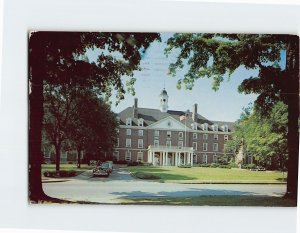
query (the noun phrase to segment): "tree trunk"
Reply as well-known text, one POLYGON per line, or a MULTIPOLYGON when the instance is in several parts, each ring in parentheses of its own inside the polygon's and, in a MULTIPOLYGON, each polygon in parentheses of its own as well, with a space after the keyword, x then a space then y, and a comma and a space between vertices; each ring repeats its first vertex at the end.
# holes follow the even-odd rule
POLYGON ((288 117, 288 132, 287 136, 288 144, 288 161, 287 166, 288 170, 287 183, 287 191, 285 196, 293 199, 297 200, 298 176, 298 170, 299 134, 298 130, 299 104, 299 38, 296 36, 291 36, 288 42, 287 47, 287 57, 286 66, 288 83, 287 86, 287 91, 288 117))
POLYGON ((56 155, 56 172, 59 176, 60 166, 60 161, 61 155, 60 151, 61 153, 61 148, 60 143, 59 143, 55 145, 56 155))
POLYGON ((77 168, 80 168, 81 166, 81 153, 80 155, 81 149, 78 149, 77 152, 78 156, 77 157, 78 162, 77 160, 77 168))
POLYGON ((46 196, 42 188, 41 173, 42 154, 41 147, 42 130, 43 108, 43 85, 41 67, 37 64, 40 58, 33 53, 29 57, 30 65, 31 69, 31 81, 29 89, 31 91, 29 94, 29 172, 28 176, 29 180, 29 200, 36 202, 39 200, 44 199, 46 196))

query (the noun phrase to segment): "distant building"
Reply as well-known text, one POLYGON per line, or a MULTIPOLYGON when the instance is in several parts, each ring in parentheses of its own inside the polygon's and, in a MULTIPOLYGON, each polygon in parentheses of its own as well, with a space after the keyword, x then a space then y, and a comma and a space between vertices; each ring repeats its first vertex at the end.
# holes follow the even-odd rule
POLYGON ((169 96, 164 88, 160 95, 160 109, 138 108, 138 98, 134 99, 134 105, 125 109, 118 114, 117 118, 119 122, 119 135, 118 142, 114 151, 114 159, 117 160, 149 162, 157 166, 176 166, 182 164, 209 163, 217 162, 218 156, 224 155, 224 145, 225 141, 229 140, 233 129, 233 122, 213 121, 207 119, 198 113, 198 105, 194 104, 191 112, 187 112, 175 110, 169 110, 168 102, 169 96))

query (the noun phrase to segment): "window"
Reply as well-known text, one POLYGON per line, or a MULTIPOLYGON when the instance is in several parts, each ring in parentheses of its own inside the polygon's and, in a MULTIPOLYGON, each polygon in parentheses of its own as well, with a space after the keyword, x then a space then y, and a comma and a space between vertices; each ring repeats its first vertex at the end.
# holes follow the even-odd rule
POLYGON ((171 147, 171 140, 167 140, 166 142, 166 146, 169 147, 171 147))
POLYGON ((196 150, 197 150, 197 142, 193 142, 193 149, 196 150))
POLYGON ((216 124, 214 125, 212 125, 213 132, 214 131, 218 131, 218 125, 216 124))
POLYGON ((208 144, 207 143, 203 143, 203 151, 207 151, 208 144))
POLYGON ((218 151, 218 143, 214 143, 213 146, 213 151, 218 151))
POLYGON ((192 129, 195 130, 197 130, 197 123, 193 123, 192 125, 192 129))
POLYGON ((137 155, 137 162, 142 162, 143 160, 143 152, 138 152, 137 155))
POLYGON ((227 141, 228 139, 228 135, 224 135, 224 140, 227 141))
POLYGON ((205 153, 202 158, 202 162, 206 164, 207 164, 207 155, 205 153))
POLYGON ((193 157, 193 162, 194 164, 197 163, 197 156, 194 152, 193 157))
POLYGON ((125 155, 125 160, 127 161, 131 161, 131 152, 129 151, 127 151, 125 155))
POLYGON ((214 140, 218 140, 218 135, 216 134, 214 134, 214 140))
POLYGON ((223 126, 223 131, 226 132, 228 132, 228 126, 226 125, 223 126))
POLYGON ((215 153, 213 156, 213 163, 217 163, 217 155, 215 153))
POLYGON ((207 140, 208 138, 208 134, 203 134, 203 140, 207 140))
POLYGON ((138 148, 143 148, 143 139, 138 139, 138 148))
POLYGON ((126 129, 126 135, 131 135, 131 129, 126 129))
POLYGON ((179 132, 179 139, 183 139, 183 132, 179 132))
POLYGON ((126 121, 126 125, 131 126, 132 124, 132 119, 131 118, 127 118, 126 121))
POLYGON ((117 138, 116 147, 119 147, 119 138, 117 138))
POLYGON ((138 126, 143 127, 143 119, 141 118, 139 119, 138 120, 138 126))
POLYGON ((170 138, 171 138, 171 131, 167 131, 167 137, 170 138))
POLYGON ((193 139, 197 139, 197 133, 193 133, 193 139))
POLYGON ((154 132, 154 137, 159 137, 159 132, 160 131, 156 130, 154 132))
POLYGON ((180 150, 183 146, 183 141, 178 141, 178 147, 180 150))
POLYGON ((159 140, 154 140, 154 147, 159 147, 159 140))
POLYGON ((209 130, 208 129, 208 125, 209 124, 205 123, 202 125, 202 129, 205 131, 209 130))
POLYGON ((143 136, 143 130, 138 130, 138 136, 143 136))
POLYGON ((114 152, 113 156, 114 160, 119 161, 119 151, 114 151, 114 152))
POLYGON ((126 147, 131 147, 131 139, 126 138, 126 147))

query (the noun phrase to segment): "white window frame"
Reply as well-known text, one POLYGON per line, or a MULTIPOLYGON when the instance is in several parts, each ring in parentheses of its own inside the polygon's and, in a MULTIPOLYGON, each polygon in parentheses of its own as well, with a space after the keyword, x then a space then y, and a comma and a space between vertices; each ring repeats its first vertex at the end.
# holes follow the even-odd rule
POLYGON ((143 127, 144 125, 144 121, 141 117, 139 120, 138 118, 138 126, 143 127))
POLYGON ((154 133, 154 137, 159 137, 159 130, 155 130, 154 133))
POLYGON ((183 148, 183 141, 178 141, 178 147, 179 149, 183 148))
POLYGON ((213 143, 213 151, 218 151, 218 143, 213 143))
POLYGON ((179 132, 178 134, 178 138, 181 139, 183 139, 183 132, 179 132))
POLYGON ((195 130, 197 130, 197 123, 193 123, 192 125, 192 129, 195 130))
POLYGON ((208 149, 208 143, 203 143, 203 148, 202 146, 203 151, 207 151, 208 149))
POLYGON ((138 139, 138 148, 143 148, 143 139, 138 139))
POLYGON ((208 160, 207 156, 208 158, 207 154, 203 154, 202 157, 202 163, 203 163, 207 164, 208 160))
POLYGON ((126 129, 126 134, 127 136, 131 136, 131 129, 126 129))
POLYGON ((166 147, 170 148, 172 143, 171 144, 171 140, 166 140, 166 147))
POLYGON ((117 147, 119 147, 119 138, 117 138, 116 148, 117 147))
POLYGON ((154 147, 159 147, 159 140, 154 140, 154 147))
POLYGON ((228 132, 228 125, 224 125, 223 128, 224 128, 224 132, 228 132))
POLYGON ((208 134, 203 134, 203 140, 208 140, 208 134))
POLYGON ((214 140, 218 140, 218 134, 214 134, 214 140))
POLYGON ((213 127, 212 128, 214 132, 218 132, 218 126, 219 125, 215 124, 211 126, 213 127))
POLYGON ((197 150, 197 142, 193 142, 193 149, 196 150, 197 150))
POLYGON ((197 133, 193 133, 193 139, 197 139, 197 133))
POLYGON ((224 140, 227 141, 229 140, 229 135, 224 135, 224 140))
POLYGON ((129 147, 127 148, 131 147, 131 139, 130 138, 126 138, 126 147, 129 147))
POLYGON ((206 123, 205 122, 202 126, 203 131, 208 131, 208 124, 206 123))
POLYGON ((131 161, 131 151, 126 151, 125 156, 125 161, 131 161))
POLYGON ((138 130, 138 136, 142 137, 143 136, 143 132, 145 131, 142 130, 138 130))
POLYGON ((172 136, 172 135, 171 131, 167 131, 167 138, 171 138, 172 136))
POLYGON ((131 118, 127 118, 126 121, 126 125, 128 126, 132 126, 132 119, 131 118))
POLYGON ((213 155, 213 163, 217 163, 218 159, 218 157, 216 153, 213 155))
POLYGON ((138 153, 137 151, 137 162, 142 162, 143 160, 143 152, 139 151, 138 153))

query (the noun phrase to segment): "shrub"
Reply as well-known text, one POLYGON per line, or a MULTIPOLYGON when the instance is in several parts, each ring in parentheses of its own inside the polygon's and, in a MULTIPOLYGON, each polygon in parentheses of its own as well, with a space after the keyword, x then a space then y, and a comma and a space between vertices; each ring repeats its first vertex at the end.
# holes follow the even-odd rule
POLYGON ((142 172, 137 172, 132 175, 135 177, 141 179, 160 179, 160 177, 156 175, 151 174, 142 172))
POLYGON ((206 164, 204 163, 202 164, 197 164, 197 166, 202 167, 210 167, 210 164, 206 164))
POLYGON ((127 164, 128 162, 124 160, 121 160, 117 161, 113 161, 114 164, 127 164))
POLYGON ((63 171, 59 171, 58 173, 55 171, 45 171, 44 174, 45 177, 57 178, 62 177, 73 177, 77 175, 77 172, 72 170, 71 171, 61 170, 63 171))
POLYGON ((189 164, 185 165, 180 165, 177 167, 182 168, 191 168, 191 165, 189 164))
POLYGON ((219 164, 215 163, 211 163, 210 166, 212 168, 216 168, 220 166, 219 164))
POLYGON ((243 163, 242 168, 245 169, 252 169, 256 168, 256 165, 254 164, 248 164, 244 165, 243 163))

